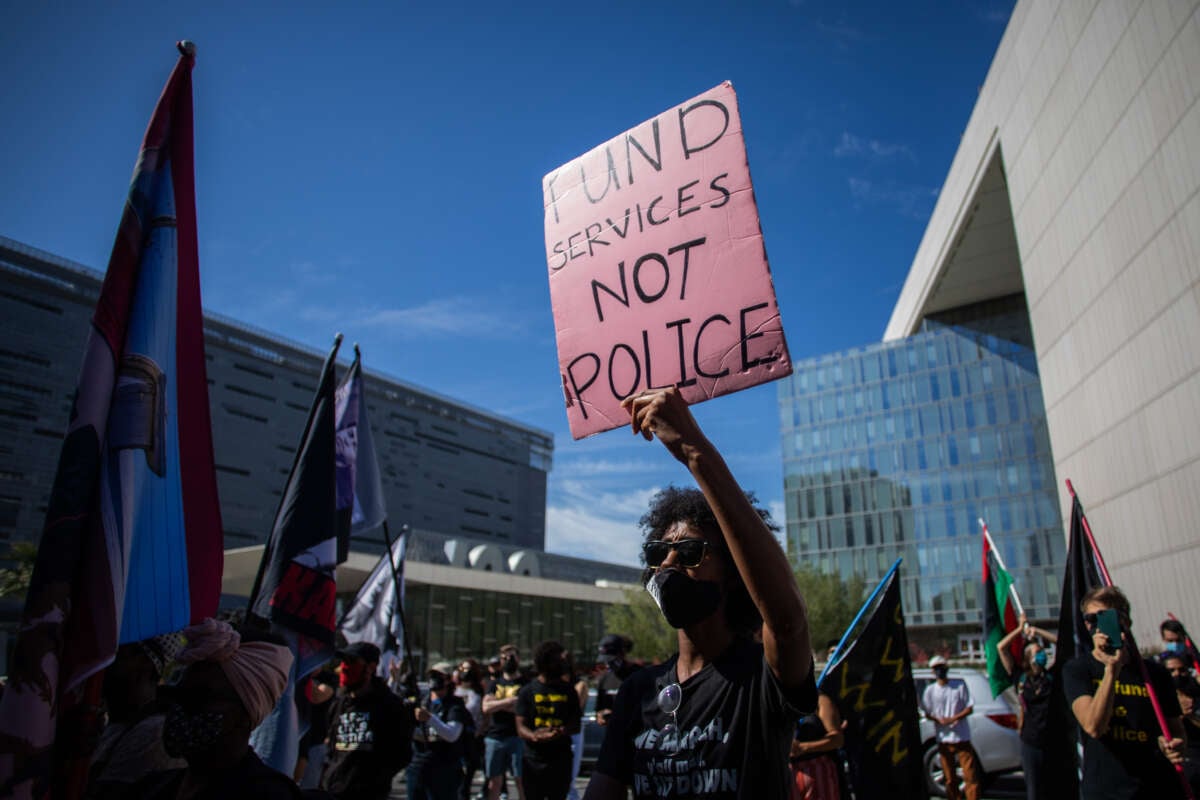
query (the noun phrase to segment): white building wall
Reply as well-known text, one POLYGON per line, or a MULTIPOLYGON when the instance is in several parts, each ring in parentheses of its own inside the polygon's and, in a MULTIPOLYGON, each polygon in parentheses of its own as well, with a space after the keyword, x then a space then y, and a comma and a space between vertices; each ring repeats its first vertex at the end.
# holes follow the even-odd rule
MULTIPOLYGON (((972 187, 998 146, 1005 166, 1058 478, 1071 478, 1080 495, 1114 579, 1130 593, 1138 635, 1146 644, 1157 639, 1157 624, 1170 610, 1200 628, 1200 192, 1200 4, 1194 0, 1079 1, 1023 0, 1015 7, 884 338, 902 337, 915 329, 972 196, 972 187)), ((1071 507, 1064 487, 1059 486, 1065 515, 1071 507)))

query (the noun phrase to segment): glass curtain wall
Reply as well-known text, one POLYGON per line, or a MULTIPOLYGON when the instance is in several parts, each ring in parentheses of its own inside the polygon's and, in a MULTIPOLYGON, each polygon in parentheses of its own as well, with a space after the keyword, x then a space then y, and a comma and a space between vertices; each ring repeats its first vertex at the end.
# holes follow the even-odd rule
POLYGON ((1032 619, 1057 617, 1064 546, 1054 471, 1036 362, 1022 300, 1020 309, 955 326, 928 320, 921 332, 905 340, 868 346, 794 364, 794 375, 779 384, 788 546, 790 557, 827 573, 860 574, 870 583, 880 578, 897 557, 903 557, 903 600, 909 625, 937 625, 974 622, 980 619, 982 544, 978 519, 984 518, 1032 619))

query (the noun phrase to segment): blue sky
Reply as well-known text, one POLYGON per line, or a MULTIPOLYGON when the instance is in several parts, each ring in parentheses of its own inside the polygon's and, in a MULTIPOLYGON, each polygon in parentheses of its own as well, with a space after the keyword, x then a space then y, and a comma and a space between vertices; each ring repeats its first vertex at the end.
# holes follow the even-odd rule
MULTIPOLYGON (((174 40, 192 38, 199 48, 195 73, 197 195, 204 307, 324 351, 337 330, 362 346, 366 366, 551 432, 557 441, 547 508, 547 550, 635 564, 637 520, 655 488, 690 478, 660 447, 618 430, 575 443, 567 433, 544 256, 541 176, 614 135, 728 79, 736 88, 767 250, 793 360, 879 340, 1014 4, 1007 2, 793 2, 453 4, 211 3, 194 7, 157 3, 9 5, 0 28, 0 175, 0 233, 102 270, 109 253, 141 135, 175 57, 174 40)), ((694 412, 740 479, 783 518, 777 391, 773 383, 699 405, 694 412)))

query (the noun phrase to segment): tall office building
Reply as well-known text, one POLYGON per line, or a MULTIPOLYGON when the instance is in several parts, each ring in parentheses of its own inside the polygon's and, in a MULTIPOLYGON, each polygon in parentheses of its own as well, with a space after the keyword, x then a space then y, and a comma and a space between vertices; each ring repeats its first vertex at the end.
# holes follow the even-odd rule
POLYGON ((1136 636, 1145 643, 1158 640, 1158 623, 1172 610, 1196 627, 1200 603, 1200 356, 1200 80, 1200 2, 1098 2, 1094 0, 1020 0, 1011 15, 885 332, 885 341, 899 341, 921 330, 926 319, 944 311, 1016 293, 1026 297, 1063 517, 1071 507, 1063 479, 1073 480, 1113 577, 1130 594, 1136 636))
POLYGON ((1039 380, 1022 296, 1018 295, 926 321, 922 331, 904 339, 797 362, 792 377, 780 383, 788 549, 793 558, 828 573, 863 576, 869 584, 881 578, 896 558, 903 557, 901 590, 913 639, 931 646, 943 642, 968 652, 979 645, 982 537, 978 520, 984 518, 1020 590, 1027 612, 1035 619, 1056 618, 1064 553, 1053 467, 1039 380))
MULTIPOLYGON (((581 656, 590 654, 603 631, 602 607, 622 600, 622 586, 637 581, 638 569, 544 553, 546 485, 554 441, 548 433, 367 369, 367 403, 392 531, 409 525, 408 607, 414 650, 428 662, 494 653, 499 643, 515 641, 529 654, 539 638, 556 637, 581 656)), ((89 324, 103 276, 86 267, 0 236, 0 542, 39 540, 89 324)), ((304 426, 325 354, 211 313, 205 316, 205 342, 215 458, 226 550, 222 602, 228 606, 244 606, 304 426)), ((352 594, 385 549, 381 531, 352 537, 350 559, 338 569, 339 592, 352 594)), ((19 607, 0 601, 0 673, 3 668, 5 635, 13 630, 19 607)))
MULTIPOLYGON (((386 499, 393 526, 404 524, 444 536, 537 550, 544 548, 546 479, 552 462, 553 440, 550 434, 369 370, 366 374, 367 402, 386 499)), ((102 276, 88 268, 0 237, 0 431, 0 535, 24 539, 38 538, 91 316, 102 276)), ((325 354, 210 313, 205 315, 205 345, 217 475, 227 547, 238 547, 265 541, 312 401, 325 354)), ((375 536, 352 543, 359 551, 382 552, 382 540, 375 536)))

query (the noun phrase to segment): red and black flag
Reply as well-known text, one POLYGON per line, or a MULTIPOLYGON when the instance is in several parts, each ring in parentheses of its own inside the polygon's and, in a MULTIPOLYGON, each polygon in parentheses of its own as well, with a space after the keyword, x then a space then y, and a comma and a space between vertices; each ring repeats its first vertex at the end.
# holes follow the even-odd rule
POLYGON ((144 135, 84 351, 82 364, 0 710, 0 797, 74 797, 82 793, 94 737, 101 674, 120 645, 177 630, 216 612, 223 556, 205 367, 194 188, 192 76, 195 46, 181 41, 180 56, 155 107, 144 135))
POLYGON ((336 493, 335 388, 334 364, 342 338, 340 333, 323 367, 304 431, 266 545, 249 602, 251 614, 327 647, 332 651, 335 640, 335 567, 338 562, 340 536, 349 532, 339 522, 336 493))
POLYGON ((920 737, 918 707, 902 607, 897 561, 852 622, 819 681, 819 690, 834 700, 846 725, 844 746, 850 765, 852 783, 857 797, 905 799, 927 797, 923 768, 923 751, 920 737), (845 641, 869 612, 867 619, 853 643, 847 646, 845 641))

